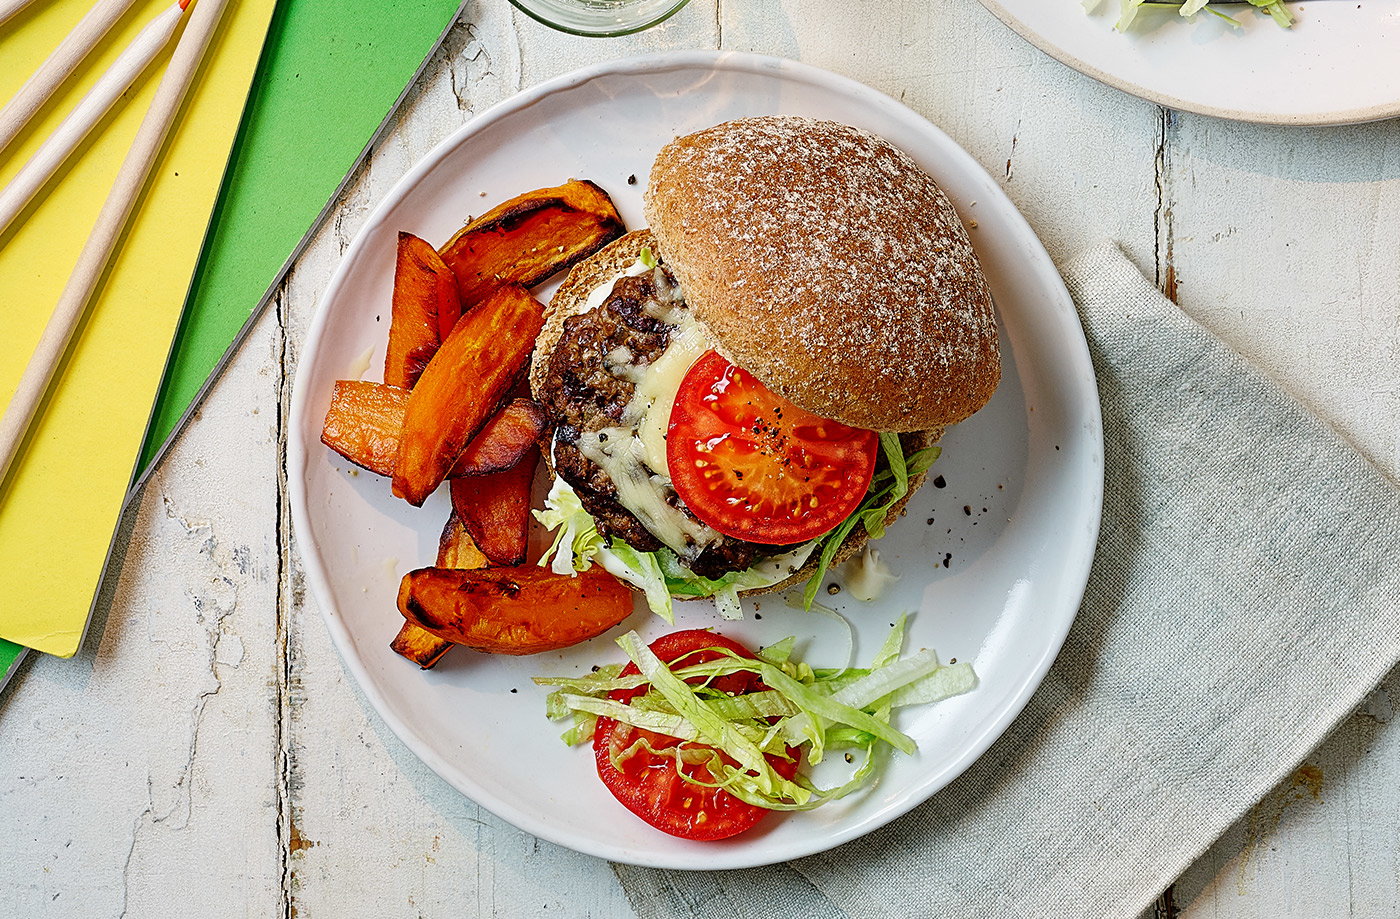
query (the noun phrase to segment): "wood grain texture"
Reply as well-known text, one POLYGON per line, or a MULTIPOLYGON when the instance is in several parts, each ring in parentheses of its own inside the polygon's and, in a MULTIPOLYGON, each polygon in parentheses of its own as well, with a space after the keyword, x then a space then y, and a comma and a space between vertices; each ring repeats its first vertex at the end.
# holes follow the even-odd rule
POLYGON ((93 623, 88 641, 72 661, 37 655, 0 701, 0 807, 7 829, 0 837, 1 916, 273 915, 281 906, 281 855, 277 834, 279 734, 278 570, 282 551, 276 521, 279 457, 275 381, 280 378, 277 323, 268 317, 202 413, 213 422, 195 425, 181 443, 180 456, 157 474, 123 524, 130 536, 123 566, 104 597, 105 617, 93 623))
MULTIPOLYGON (((1160 132, 1157 279, 1187 311, 1336 429, 1394 481, 1400 475, 1400 121, 1322 130, 1244 126, 1198 116, 1163 113, 1160 132)), ((1251 810, 1189 870, 1156 912, 1162 917, 1395 916, 1400 899, 1400 828, 1395 819, 1400 781, 1400 730, 1392 722, 1398 670, 1296 772, 1251 810)))
MULTIPOLYGON (((280 440, 300 345, 320 294, 354 235, 391 186, 434 145, 475 114, 529 85, 594 61, 671 48, 720 47, 796 57, 869 83, 921 111, 973 153, 1019 206, 1058 262, 1105 236, 1120 241, 1132 259, 1195 316, 1332 424, 1394 479, 1400 463, 1400 122, 1329 130, 1279 130, 1169 113, 1086 79, 1032 49, 970 0, 876 0, 859 6, 830 0, 699 0, 655 31, 604 42, 557 35, 493 2, 471 3, 406 106, 223 379, 122 526, 130 542, 91 643, 75 661, 38 658, 0 699, 0 808, 12 832, 0 835, 1 916, 299 916, 626 917, 632 913, 607 864, 531 838, 463 798, 422 765, 385 727, 344 669, 303 580, 290 528, 280 440)), ((1400 898, 1400 730, 1394 717, 1400 674, 1394 674, 1295 774, 1246 815, 1189 870, 1153 913, 1158 917, 1393 917, 1400 898)), ((386 642, 398 622, 386 609, 386 642)))

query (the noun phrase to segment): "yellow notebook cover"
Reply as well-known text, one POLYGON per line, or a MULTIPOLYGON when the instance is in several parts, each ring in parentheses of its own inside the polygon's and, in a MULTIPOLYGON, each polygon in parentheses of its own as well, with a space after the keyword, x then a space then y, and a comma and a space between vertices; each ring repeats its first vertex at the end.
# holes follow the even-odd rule
MULTIPOLYGON (((232 0, 202 68, 99 294, 94 299, 0 497, 0 637, 52 654, 71 657, 79 645, 157 389, 268 28, 276 0, 232 0)), ((0 399, 8 402, 93 225, 169 60, 167 50, 0 240, 0 399)), ((139 0, 48 106, 0 157, 0 187, 9 180, 147 22, 172 0, 139 0)), ((8 100, 87 11, 93 0, 45 0, 0 26, 0 101, 8 100)))

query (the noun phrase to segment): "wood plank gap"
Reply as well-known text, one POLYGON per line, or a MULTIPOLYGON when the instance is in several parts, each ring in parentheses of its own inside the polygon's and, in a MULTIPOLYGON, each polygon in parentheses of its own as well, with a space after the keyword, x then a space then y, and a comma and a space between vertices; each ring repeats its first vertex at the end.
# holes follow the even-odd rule
POLYGON ((1154 172, 1155 178, 1156 202, 1154 212, 1154 257, 1155 283, 1170 300, 1177 302, 1177 280, 1174 259, 1174 234, 1173 211, 1174 206, 1172 145, 1177 135, 1177 115, 1173 110, 1159 106, 1154 172))
POLYGON ((1180 911, 1175 902, 1175 885, 1173 884, 1165 890, 1154 906, 1152 919, 1178 919, 1180 911))
MULTIPOLYGON (((1177 134, 1177 115, 1173 110, 1159 106, 1154 168, 1156 200, 1153 214, 1154 230, 1154 259, 1155 283, 1170 300, 1177 302, 1177 281, 1174 261, 1173 180, 1172 144, 1177 134)), ((1167 887, 1154 905, 1151 919, 1177 919, 1180 911, 1175 902, 1175 884, 1167 887)))
POLYGON ((285 279, 275 298, 277 378, 276 422, 277 440, 277 509, 275 530, 277 549, 277 600, 276 605, 277 685, 275 730, 277 757, 277 826, 281 884, 279 914, 283 919, 295 919, 292 856, 297 835, 292 797, 292 773, 294 764, 291 749, 292 738, 290 624, 295 599, 291 538, 290 505, 287 484, 287 419, 289 415, 292 377, 286 366, 289 317, 285 279))

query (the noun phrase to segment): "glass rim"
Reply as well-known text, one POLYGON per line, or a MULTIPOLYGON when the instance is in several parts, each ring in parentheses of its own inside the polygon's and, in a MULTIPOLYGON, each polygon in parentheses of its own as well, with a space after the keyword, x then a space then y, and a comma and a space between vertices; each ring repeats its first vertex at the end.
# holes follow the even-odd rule
POLYGON ((642 21, 616 27, 593 30, 585 30, 578 27, 563 24, 550 19, 546 14, 532 7, 531 0, 508 0, 514 7, 539 23, 564 33, 587 38, 602 38, 619 37, 639 32, 659 24, 672 16, 688 4, 689 0, 676 0, 656 16, 649 17, 642 21))

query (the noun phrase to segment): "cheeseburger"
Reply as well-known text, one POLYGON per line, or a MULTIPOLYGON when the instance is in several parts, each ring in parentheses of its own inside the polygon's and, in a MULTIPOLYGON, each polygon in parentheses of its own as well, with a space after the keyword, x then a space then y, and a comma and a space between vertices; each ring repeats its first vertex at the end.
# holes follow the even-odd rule
POLYGON ((531 366, 531 389, 555 422, 548 457, 557 478, 542 519, 557 529, 555 570, 570 571, 597 562, 646 592, 652 608, 669 613, 670 597, 715 596, 724 613, 737 612, 739 593, 781 590, 808 578, 808 603, 826 568, 852 555, 900 513, 932 460, 942 428, 972 415, 989 400, 1001 376, 995 320, 987 284, 964 228, 942 190, 907 155, 879 137, 845 125, 796 117, 759 117, 728 122, 675 140, 660 151, 644 196, 649 229, 627 234, 573 269, 552 300, 531 366))

